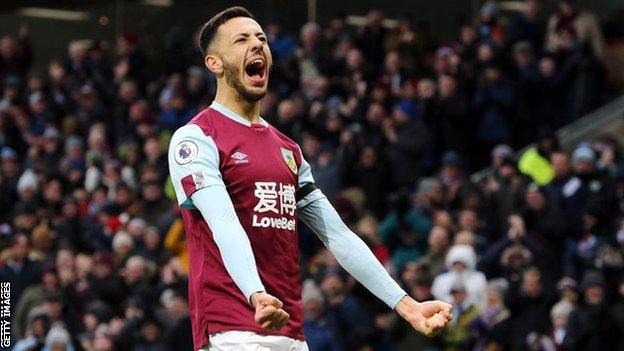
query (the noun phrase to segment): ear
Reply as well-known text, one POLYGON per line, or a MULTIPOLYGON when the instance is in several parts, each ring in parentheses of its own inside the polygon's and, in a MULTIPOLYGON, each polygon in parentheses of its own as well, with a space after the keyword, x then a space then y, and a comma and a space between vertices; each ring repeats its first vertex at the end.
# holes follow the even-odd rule
POLYGON ((219 75, 223 73, 223 61, 217 56, 213 54, 209 54, 205 56, 205 61, 204 61, 207 68, 216 75, 219 75))

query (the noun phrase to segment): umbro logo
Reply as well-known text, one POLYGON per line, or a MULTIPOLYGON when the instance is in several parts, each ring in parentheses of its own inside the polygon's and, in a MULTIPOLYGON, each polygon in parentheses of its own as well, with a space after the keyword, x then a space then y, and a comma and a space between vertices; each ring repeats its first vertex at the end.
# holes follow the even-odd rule
POLYGON ((234 163, 237 164, 248 163, 249 161, 247 158, 247 154, 238 151, 233 154, 230 157, 234 159, 234 163))

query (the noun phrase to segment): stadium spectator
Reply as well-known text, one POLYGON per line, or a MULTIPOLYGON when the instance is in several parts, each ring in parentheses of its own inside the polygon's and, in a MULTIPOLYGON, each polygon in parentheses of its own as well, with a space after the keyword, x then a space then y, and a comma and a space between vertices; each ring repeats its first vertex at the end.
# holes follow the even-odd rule
POLYGON ((446 265, 448 272, 438 275, 433 282, 432 289, 433 295, 437 298, 449 302, 453 302, 453 287, 458 282, 463 285, 466 296, 460 299, 469 306, 473 305, 480 306, 486 301, 484 295, 487 282, 483 273, 476 270, 476 255, 473 248, 467 245, 456 245, 451 247, 446 257, 446 265))
MULTIPOLYGON (((270 89, 262 104, 262 117, 301 145, 303 155, 312 165, 317 184, 405 290, 419 300, 442 298, 456 303, 456 323, 437 338, 423 338, 394 313, 386 314, 338 264, 304 225, 299 224, 306 335, 311 350, 528 350, 591 350, 624 346, 621 269, 624 265, 624 150, 609 135, 598 135, 569 149, 559 147, 555 131, 606 101, 609 91, 604 79, 605 44, 597 17, 573 0, 560 0, 554 15, 537 0, 525 0, 520 11, 509 18, 496 2, 485 2, 476 18, 464 21, 451 42, 442 41, 423 24, 401 15, 392 29, 381 11, 371 8, 363 25, 354 27, 340 11, 326 21, 304 23, 294 32, 284 19, 272 18, 266 30, 275 58, 270 89), (484 166, 492 166, 482 177, 470 177, 484 166)), ((141 30, 121 30, 112 44, 94 37, 71 41, 57 57, 44 57, 32 39, 41 35, 22 26, 15 35, 0 34, 0 279, 11 282, 15 350, 92 350, 103 351, 192 349, 186 286, 189 272, 186 237, 167 170, 166 149, 173 131, 211 103, 215 92, 215 79, 204 69, 200 54, 179 29, 172 29, 158 43, 141 30), (34 54, 45 69, 40 73, 30 68, 34 54)))

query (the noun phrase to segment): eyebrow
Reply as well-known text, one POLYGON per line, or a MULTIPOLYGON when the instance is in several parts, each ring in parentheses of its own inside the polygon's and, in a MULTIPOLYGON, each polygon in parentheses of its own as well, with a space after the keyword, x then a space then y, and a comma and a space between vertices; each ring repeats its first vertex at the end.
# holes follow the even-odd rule
MULTIPOLYGON (((243 37, 248 38, 250 35, 250 33, 246 32, 240 32, 242 33, 238 33, 233 36, 233 40, 235 40, 239 38, 239 37, 243 37)), ((255 33, 255 36, 266 36, 266 35, 263 31, 259 31, 255 33)))

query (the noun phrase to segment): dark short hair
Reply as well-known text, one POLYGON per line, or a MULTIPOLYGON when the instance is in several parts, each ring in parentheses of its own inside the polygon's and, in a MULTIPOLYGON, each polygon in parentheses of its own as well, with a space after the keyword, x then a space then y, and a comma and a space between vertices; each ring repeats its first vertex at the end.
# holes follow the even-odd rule
POLYGON ((255 18, 246 8, 239 6, 235 6, 226 9, 213 16, 211 19, 204 23, 201 29, 198 42, 198 46, 204 55, 208 55, 208 50, 216 34, 219 27, 228 20, 238 17, 245 17, 255 19, 255 18))

